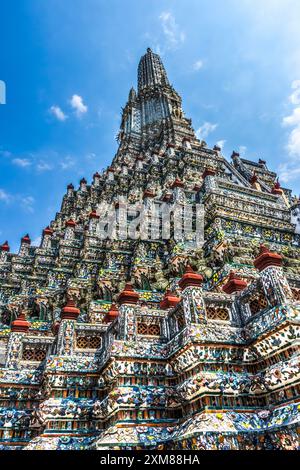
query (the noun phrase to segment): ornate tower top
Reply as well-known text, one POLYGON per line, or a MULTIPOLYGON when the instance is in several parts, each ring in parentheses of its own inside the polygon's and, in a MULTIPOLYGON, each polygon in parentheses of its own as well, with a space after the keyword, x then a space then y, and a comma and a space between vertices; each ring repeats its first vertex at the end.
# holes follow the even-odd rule
POLYGON ((165 69, 163 64, 159 55, 155 53, 149 48, 148 48, 146 53, 141 59, 139 63, 138 70, 138 91, 141 92, 144 88, 152 87, 158 85, 169 85, 169 83, 165 69))
POLYGON ((138 93, 131 87, 127 103, 123 110, 119 138, 120 143, 125 145, 127 152, 128 148, 129 140, 136 150, 141 145, 146 144, 149 150, 154 151, 149 147, 157 141, 158 136, 160 136, 160 142, 164 141, 165 145, 171 142, 182 142, 184 138, 190 141, 196 139, 194 132, 191 126, 191 121, 185 118, 182 108, 181 98, 169 82, 165 68, 159 55, 148 48, 146 53, 140 60, 138 67, 138 93))

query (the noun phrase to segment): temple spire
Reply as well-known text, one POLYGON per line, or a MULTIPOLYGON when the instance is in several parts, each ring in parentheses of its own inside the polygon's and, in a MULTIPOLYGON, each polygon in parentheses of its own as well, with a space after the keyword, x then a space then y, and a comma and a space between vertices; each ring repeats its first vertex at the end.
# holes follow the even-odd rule
POLYGON ((169 85, 169 83, 165 69, 163 64, 159 55, 155 53, 149 48, 148 48, 146 53, 141 59, 139 63, 138 70, 138 91, 141 92, 144 88, 152 87, 158 85, 169 85))

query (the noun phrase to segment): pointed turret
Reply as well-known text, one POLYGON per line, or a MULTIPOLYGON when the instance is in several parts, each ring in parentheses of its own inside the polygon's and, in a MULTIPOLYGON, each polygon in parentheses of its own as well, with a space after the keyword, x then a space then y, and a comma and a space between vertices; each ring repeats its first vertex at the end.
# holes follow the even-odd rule
MULTIPOLYGON (((191 121, 185 118, 182 109, 181 97, 170 84, 168 77, 160 56, 148 48, 146 53, 140 60, 138 68, 138 94, 133 87, 129 93, 128 101, 122 112, 122 119, 118 138, 121 144, 124 143, 126 147, 130 141, 137 148, 140 142, 146 141, 147 145, 159 135, 164 135, 166 143, 174 140, 173 145, 183 147, 184 150, 191 150, 195 135, 191 125, 191 121), (175 139, 170 136, 175 135, 175 139)), ((175 150, 169 148, 166 152, 168 156, 173 158, 175 150)))
POLYGON ((149 48, 148 48, 146 53, 141 59, 139 63, 138 70, 138 91, 140 92, 144 89, 149 87, 153 87, 158 85, 162 86, 169 85, 169 83, 165 69, 163 64, 159 55, 155 53, 149 48))
POLYGON ((134 102, 136 99, 136 92, 134 88, 132 87, 130 90, 128 100, 129 104, 130 103, 134 102))
POLYGON ((0 246, 1 251, 5 252, 9 252, 10 250, 10 248, 8 244, 8 241, 5 241, 1 246, 1 248, 0 246))

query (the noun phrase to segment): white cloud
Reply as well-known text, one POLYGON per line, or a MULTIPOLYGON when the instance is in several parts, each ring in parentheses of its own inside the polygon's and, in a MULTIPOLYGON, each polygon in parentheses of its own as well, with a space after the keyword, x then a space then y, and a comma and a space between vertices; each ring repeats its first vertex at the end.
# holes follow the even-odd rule
POLYGON ((34 211, 33 204, 34 206, 35 200, 32 196, 27 196, 21 198, 20 204, 24 211, 31 213, 35 212, 34 211))
POLYGON ((300 104, 300 80, 295 80, 291 87, 293 91, 289 98, 289 102, 293 104, 294 108, 290 115, 284 117, 282 121, 282 126, 291 128, 288 135, 288 140, 286 148, 288 155, 285 159, 285 163, 280 165, 279 164, 278 172, 280 180, 285 183, 299 179, 300 173, 300 165, 299 161, 300 155, 300 106, 296 106, 300 104))
POLYGON ((290 95, 289 99, 292 104, 296 105, 300 104, 300 80, 295 80, 292 84, 293 93, 290 95))
POLYGON ((96 154, 92 152, 87 154, 86 154, 85 158, 87 158, 85 159, 91 161, 94 160, 96 158, 96 154))
POLYGON ((193 65, 193 69, 196 71, 200 70, 203 66, 204 65, 202 59, 201 61, 200 59, 196 61, 193 65))
POLYGON ((88 107, 84 104, 83 99, 81 96, 74 94, 71 99, 70 102, 70 103, 72 107, 75 111, 77 116, 80 117, 88 111, 88 107))
POLYGON ((287 148, 290 155, 293 156, 300 157, 300 125, 299 125, 294 129, 292 130, 289 136, 289 138, 287 148))
POLYGON ((197 138, 202 139, 204 139, 218 127, 218 124, 214 124, 209 122, 205 122, 201 127, 200 126, 196 132, 196 134, 197 138))
POLYGON ((14 158, 12 161, 13 164, 22 168, 23 168, 27 167, 31 165, 31 161, 26 158, 14 158))
POLYGON ((49 171, 53 169, 53 167, 46 162, 42 161, 41 161, 37 164, 36 169, 41 172, 45 171, 49 171))
POLYGON ((292 87, 293 93, 289 97, 290 102, 295 105, 294 109, 290 115, 283 118, 282 123, 283 127, 292 127, 288 137, 287 150, 291 158, 300 157, 300 106, 295 106, 300 104, 300 80, 297 80, 292 83, 292 87))
POLYGON ((54 115, 55 116, 57 120, 64 122, 68 117, 62 110, 59 106, 51 106, 50 111, 50 113, 54 115))
POLYGON ((247 147, 242 145, 241 147, 240 145, 238 150, 240 155, 243 156, 244 156, 247 150, 247 147))
POLYGON ((41 236, 39 236, 32 241, 32 246, 40 247, 41 241, 41 236))
POLYGON ((185 32, 181 31, 174 17, 171 12, 166 11, 161 13, 159 17, 166 40, 169 48, 174 48, 181 44, 185 41, 185 32))
POLYGON ((226 143, 226 140, 219 140, 217 143, 217 147, 218 145, 221 149, 222 151, 226 143))
POLYGON ((10 202, 11 198, 11 196, 4 190, 0 188, 0 201, 2 201, 6 203, 10 202))
POLYGON ((60 162, 60 167, 61 165, 62 170, 66 170, 74 166, 75 165, 75 161, 72 157, 68 156, 64 159, 64 160, 60 162))
POLYGON ((295 180, 299 178, 300 174, 300 166, 294 165, 290 163, 284 163, 286 164, 281 164, 278 168, 278 170, 279 180, 283 182, 284 183, 288 183, 295 180))
POLYGON ((0 188, 0 202, 8 203, 19 204, 22 209, 27 212, 32 213, 34 212, 34 207, 35 201, 34 197, 30 196, 25 196, 18 194, 11 195, 4 190, 0 188))
POLYGON ((292 114, 283 118, 283 122, 282 122, 284 126, 291 126, 300 125, 300 107, 298 107, 294 109, 292 114))

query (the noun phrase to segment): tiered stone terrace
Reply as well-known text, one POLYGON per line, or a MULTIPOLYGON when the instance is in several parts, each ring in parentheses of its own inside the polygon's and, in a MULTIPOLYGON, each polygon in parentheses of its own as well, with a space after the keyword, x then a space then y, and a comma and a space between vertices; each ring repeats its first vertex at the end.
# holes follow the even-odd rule
POLYGON ((122 117, 118 150, 109 168, 94 175, 91 185, 83 178, 78 189, 69 184, 59 212, 43 232, 40 247, 32 247, 29 235, 22 237, 19 253, 11 253, 7 242, 2 244, 0 254, 0 440, 2 449, 104 449, 137 448, 182 449, 294 449, 299 447, 299 368, 300 250, 299 221, 300 201, 279 183, 264 161, 250 162, 233 151, 231 163, 226 160, 218 146, 211 149, 196 137, 190 120, 185 117, 180 97, 170 84, 160 57, 149 49, 139 64, 138 91, 131 89, 122 117), (121 205, 125 201, 140 204, 146 213, 156 206, 190 206, 196 215, 196 205, 204 206, 204 245, 192 243, 190 237, 175 238, 173 225, 170 238, 163 240, 160 227, 152 227, 152 237, 101 239, 98 226, 105 219, 104 202, 113 206, 120 230, 122 216, 121 205))

